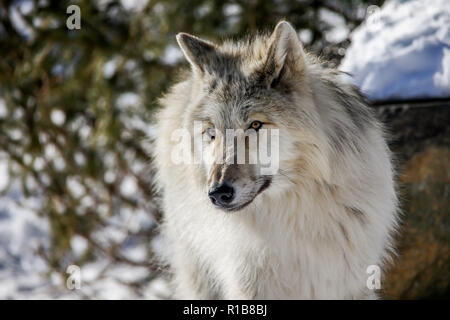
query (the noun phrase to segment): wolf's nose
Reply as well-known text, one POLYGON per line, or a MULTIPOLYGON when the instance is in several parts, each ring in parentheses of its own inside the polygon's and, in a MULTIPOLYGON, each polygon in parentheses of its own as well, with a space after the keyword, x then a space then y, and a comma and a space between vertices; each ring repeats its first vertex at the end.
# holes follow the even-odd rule
POLYGON ((234 196, 234 188, 230 186, 225 182, 209 190, 208 195, 213 204, 221 206, 225 206, 231 202, 234 196))

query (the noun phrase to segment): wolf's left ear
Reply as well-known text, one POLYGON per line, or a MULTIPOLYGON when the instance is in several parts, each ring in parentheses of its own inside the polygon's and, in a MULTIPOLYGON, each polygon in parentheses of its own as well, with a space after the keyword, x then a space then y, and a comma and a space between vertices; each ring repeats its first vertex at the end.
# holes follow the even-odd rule
POLYGON ((287 21, 281 21, 276 26, 270 38, 271 43, 267 55, 266 61, 264 67, 264 72, 266 79, 272 86, 280 81, 281 77, 292 76, 303 73, 305 68, 305 54, 302 45, 294 28, 287 21))
POLYGON ((216 46, 212 43, 207 41, 185 33, 179 33, 176 37, 178 43, 184 54, 186 58, 189 62, 194 71, 201 71, 199 72, 209 71, 210 67, 214 64, 215 57, 217 56, 216 46))

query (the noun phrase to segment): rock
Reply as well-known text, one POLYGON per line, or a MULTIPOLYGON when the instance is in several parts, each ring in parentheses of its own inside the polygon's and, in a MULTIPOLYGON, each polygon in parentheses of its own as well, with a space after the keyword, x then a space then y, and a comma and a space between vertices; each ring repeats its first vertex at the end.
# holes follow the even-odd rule
MULTIPOLYGON (((444 117, 441 121, 444 128, 440 128, 439 134, 421 139, 407 139, 407 143, 397 145, 393 152, 400 153, 402 158, 411 153, 406 151, 414 150, 413 154, 404 160, 399 177, 399 186, 402 214, 402 222, 397 239, 398 255, 395 259, 382 284, 383 290, 382 297, 391 299, 450 298, 450 149, 448 143, 449 121, 444 117)), ((394 120, 391 124, 395 134, 400 134, 399 129, 394 120)), ((409 126, 408 132, 414 131, 414 127, 409 126)), ((406 119, 400 119, 399 123, 404 123, 406 119)), ((443 113, 448 115, 448 109, 443 113)), ((414 134, 421 136, 420 132, 414 134)))

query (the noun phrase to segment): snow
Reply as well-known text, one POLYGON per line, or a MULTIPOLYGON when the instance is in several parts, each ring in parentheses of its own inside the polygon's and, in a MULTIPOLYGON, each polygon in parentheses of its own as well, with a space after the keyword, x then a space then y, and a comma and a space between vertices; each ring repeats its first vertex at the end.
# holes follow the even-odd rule
POLYGON ((228 17, 240 14, 242 11, 242 7, 238 4, 225 4, 223 8, 224 15, 228 17))
POLYGON ((103 74, 106 79, 109 79, 113 77, 117 70, 119 60, 116 56, 115 58, 111 59, 104 64, 103 69, 103 74))
POLYGON ((6 106, 5 100, 4 99, 0 97, 0 119, 2 119, 6 118, 8 114, 8 110, 6 106))
POLYGON ((133 178, 135 177, 127 176, 123 179, 123 180, 120 185, 120 190, 123 195, 127 197, 131 197, 136 193, 138 189, 137 187, 136 180, 133 178))
POLYGON ((53 110, 52 111, 50 117, 51 117, 51 121, 56 125, 58 126, 62 126, 65 123, 66 117, 65 113, 61 110, 57 109, 53 110))
POLYGON ((131 92, 126 92, 121 94, 117 97, 116 104, 117 108, 121 110, 126 110, 132 108, 134 108, 139 105, 142 105, 142 100, 138 94, 130 91, 131 92))
MULTIPOLYGON (((97 253, 97 259, 80 266, 81 276, 81 288, 72 290, 67 287, 65 275, 51 270, 43 256, 49 256, 52 233, 48 219, 40 213, 45 204, 42 195, 23 196, 18 179, 10 177, 8 171, 8 156, 0 153, 0 299, 132 299, 167 299, 170 295, 170 290, 165 279, 161 277, 150 279, 150 270, 144 265, 151 260, 147 253, 148 239, 138 235, 154 226, 155 222, 147 210, 122 207, 116 215, 110 216, 99 206, 96 210, 105 223, 105 227, 96 230, 92 236, 96 242, 107 248, 114 244, 119 246, 121 257, 132 263, 120 263, 104 253, 97 253), (143 283, 141 287, 137 288, 129 283, 137 282, 143 283)), ((72 263, 82 259, 88 247, 88 240, 79 235, 73 235, 70 241, 73 256, 67 257, 67 268, 72 263)), ((89 202, 89 195, 85 195, 85 189, 76 178, 70 177, 67 187, 81 199, 82 204, 89 202)), ((124 186, 127 192, 133 190, 135 182, 128 179, 124 186)), ((150 245, 157 246, 159 241, 157 237, 150 245)), ((64 214, 64 208, 57 209, 60 214, 64 214)))
POLYGON ((0 192, 1 192, 7 188, 9 184, 9 174, 8 165, 6 161, 0 161, 0 192))
POLYGON ((324 32, 325 38, 328 42, 333 43, 338 43, 347 39, 349 32, 348 28, 343 17, 327 9, 319 9, 319 19, 323 24, 328 26, 328 30, 324 32))
POLYGON ((177 45, 168 45, 165 50, 162 56, 162 60, 164 64, 170 65, 174 65, 183 59, 183 54, 177 45))
POLYGON ((29 25, 23 15, 29 15, 34 9, 34 2, 30 0, 23 0, 21 1, 15 0, 9 8, 9 14, 11 21, 12 25, 15 29, 25 40, 29 42, 33 42, 36 37, 36 35, 34 31, 29 25))
POLYGON ((70 242, 71 246, 76 258, 81 258, 82 256, 86 251, 88 247, 88 243, 86 239, 78 235, 76 235, 72 237, 70 242))
POLYGON ((353 75, 354 82, 371 100, 427 98, 450 97, 450 2, 446 0, 432 0, 428 1, 416 0, 407 1, 403 0, 391 0, 386 2, 380 10, 374 10, 364 23, 351 34, 351 44, 341 64, 340 69, 353 75))
POLYGON ((0 197, 0 299, 10 298, 27 296, 33 289, 44 290, 50 283, 41 275, 47 271, 47 267, 46 263, 41 256, 37 253, 37 249, 41 246, 44 248, 48 247, 49 239, 49 226, 47 221, 38 215, 36 209, 39 205, 39 200, 34 198, 22 199, 21 195, 16 186, 12 186, 6 195, 0 197), (20 200, 21 205, 17 204, 20 200))
POLYGON ((148 2, 148 0, 121 0, 120 2, 124 9, 128 11, 141 11, 144 9, 148 2))

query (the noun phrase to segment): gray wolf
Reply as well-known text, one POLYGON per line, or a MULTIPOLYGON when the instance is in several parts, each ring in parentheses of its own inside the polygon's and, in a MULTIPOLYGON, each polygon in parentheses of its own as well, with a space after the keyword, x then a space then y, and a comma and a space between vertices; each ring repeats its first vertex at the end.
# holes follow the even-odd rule
MULTIPOLYGON (((162 107, 157 115, 155 151, 156 184, 162 196, 163 221, 161 230, 166 246, 162 257, 168 264, 173 275, 174 297, 184 299, 374 299, 378 295, 367 286, 367 267, 375 265, 383 269, 393 252, 392 237, 396 229, 398 219, 393 167, 383 128, 358 90, 343 80, 340 71, 326 68, 317 58, 305 52, 296 32, 288 22, 281 21, 271 34, 259 34, 240 41, 226 41, 220 45, 183 33, 177 34, 177 40, 190 66, 190 72, 159 101, 162 107), (279 169, 271 174, 261 174, 261 164, 219 162, 217 154, 228 154, 223 142, 226 128, 250 132, 258 138, 262 130, 279 131, 279 169), (201 138, 203 160, 195 163, 173 163, 173 151, 181 144, 186 144, 190 153, 196 148, 191 139, 201 138), (190 134, 189 140, 174 141, 172 133, 181 128, 190 134), (195 121, 201 121, 202 129, 194 132, 195 121)), ((246 153, 253 154, 245 143, 246 153)))

